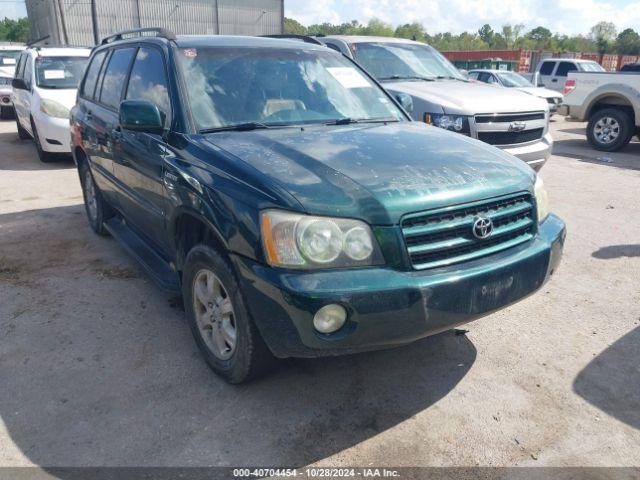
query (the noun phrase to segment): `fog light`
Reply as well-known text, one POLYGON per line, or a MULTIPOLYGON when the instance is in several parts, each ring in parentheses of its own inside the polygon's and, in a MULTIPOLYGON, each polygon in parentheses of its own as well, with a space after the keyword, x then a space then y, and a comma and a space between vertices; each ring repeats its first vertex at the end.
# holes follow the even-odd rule
POLYGON ((340 329, 345 323, 347 316, 346 310, 341 305, 331 304, 323 307, 315 314, 313 323, 316 330, 321 333, 327 334, 332 333, 340 329))

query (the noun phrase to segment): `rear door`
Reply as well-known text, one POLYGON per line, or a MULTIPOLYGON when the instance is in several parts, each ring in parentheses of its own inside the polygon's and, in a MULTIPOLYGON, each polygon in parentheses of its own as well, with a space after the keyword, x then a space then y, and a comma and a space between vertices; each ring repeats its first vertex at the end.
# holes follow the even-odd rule
POLYGON ((96 120, 95 116, 100 108, 97 104, 100 91, 99 87, 101 78, 101 74, 106 67, 109 50, 102 50, 94 55, 89 65, 84 79, 79 89, 78 98, 78 104, 75 114, 79 127, 76 131, 80 138, 75 139, 75 144, 81 144, 92 168, 94 179, 105 196, 111 201, 113 194, 113 178, 111 166, 104 158, 99 139, 104 132, 102 126, 96 120))
POLYGON ((551 88, 552 83, 551 83, 556 66, 557 62, 552 60, 544 60, 541 65, 539 71, 540 80, 545 87, 551 88))
MULTIPOLYGON (((135 228, 151 244, 163 251, 168 251, 168 245, 162 239, 166 239, 165 226, 166 196, 163 181, 164 159, 167 150, 163 135, 131 131, 119 128, 114 139, 115 153, 114 172, 119 184, 125 190, 121 205, 123 214, 135 228)), ((169 97, 166 63, 162 50, 154 46, 140 46, 134 61, 125 92, 125 100, 146 100, 155 104, 159 109, 164 119, 165 130, 170 129, 172 114, 169 97)))
POLYGON ((105 63, 99 76, 94 97, 95 101, 91 108, 91 121, 95 137, 94 142, 94 161, 100 165, 105 179, 108 183, 104 188, 109 191, 110 203, 121 210, 126 187, 120 184, 115 174, 114 163, 114 132, 116 135, 119 122, 119 105, 124 92, 124 87, 129 69, 136 51, 136 47, 123 47, 114 49, 105 63))
POLYGON ((557 91, 562 92, 564 88, 565 81, 569 72, 579 70, 575 62, 567 61, 559 61, 557 67, 549 85, 547 87, 557 91))

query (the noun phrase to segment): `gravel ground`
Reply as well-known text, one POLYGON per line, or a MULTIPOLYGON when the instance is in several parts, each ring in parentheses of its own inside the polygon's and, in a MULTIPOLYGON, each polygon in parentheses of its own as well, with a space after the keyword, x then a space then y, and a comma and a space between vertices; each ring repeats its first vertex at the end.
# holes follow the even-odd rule
POLYGON ((281 361, 271 375, 248 385, 233 388, 214 376, 201 360, 176 301, 158 290, 112 239, 94 236, 85 219, 77 173, 70 159, 47 165, 39 163, 31 141, 18 141, 13 121, 0 124, 0 466, 187 466, 238 465, 462 466, 640 466, 640 143, 634 142, 624 152, 604 155, 589 148, 584 138, 584 125, 555 120, 556 153, 542 171, 554 209, 568 224, 568 238, 562 266, 543 290, 515 306, 468 325, 468 335, 442 334, 399 349, 332 359, 281 361))

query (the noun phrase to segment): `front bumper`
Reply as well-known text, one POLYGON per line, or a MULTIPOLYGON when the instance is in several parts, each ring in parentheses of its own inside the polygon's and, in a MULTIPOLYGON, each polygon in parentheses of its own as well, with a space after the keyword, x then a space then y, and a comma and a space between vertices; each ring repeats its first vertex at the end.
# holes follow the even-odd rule
POLYGON ((405 344, 479 318, 524 298, 539 289, 549 278, 560 263, 566 231, 564 223, 553 214, 539 226, 538 234, 526 244, 489 257, 447 268, 424 271, 401 271, 379 267, 360 269, 308 272, 298 272, 275 269, 236 255, 233 259, 249 311, 264 339, 277 357, 312 357, 353 353, 405 344), (332 335, 320 334, 313 329, 313 316, 318 309, 330 303, 339 303, 347 309, 349 317, 344 327, 332 335))
POLYGON ((554 141, 550 133, 548 131, 540 140, 534 143, 522 146, 498 146, 498 147, 522 160, 532 167, 534 170, 539 171, 547 161, 551 155, 554 141))
POLYGON ((43 151, 57 153, 71 153, 70 140, 70 124, 68 119, 56 118, 48 116, 41 112, 37 112, 33 117, 37 129, 43 151))

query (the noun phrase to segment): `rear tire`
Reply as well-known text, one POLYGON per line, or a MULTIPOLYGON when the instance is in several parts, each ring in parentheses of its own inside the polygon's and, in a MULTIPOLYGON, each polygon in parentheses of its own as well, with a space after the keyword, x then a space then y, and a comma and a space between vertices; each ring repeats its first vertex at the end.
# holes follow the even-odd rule
POLYGON ((49 163, 55 160, 54 156, 52 153, 44 151, 42 147, 40 139, 33 119, 31 119, 31 125, 33 134, 33 138, 37 149, 38 156, 41 162, 45 163, 49 163))
POLYGON ((590 144, 597 150, 609 152, 620 150, 630 142, 634 132, 634 123, 631 118, 625 111, 614 108, 607 108, 598 111, 591 116, 587 128, 587 138, 590 144))
POLYGON ((30 139, 31 137, 28 132, 21 125, 18 119, 17 114, 16 117, 16 123, 18 135, 19 139, 24 140, 30 139))
POLYGON ((0 119, 9 119, 13 118, 13 108, 11 107, 0 107, 0 119))
POLYGON ((187 254, 183 274, 183 299, 187 318, 196 343, 206 362, 213 371, 231 384, 243 383, 263 373, 273 362, 273 356, 264 342, 249 315, 234 273, 225 259, 211 247, 204 245, 197 245, 187 254))
POLYGON ((115 211, 103 198, 101 193, 94 180, 89 167, 84 162, 79 166, 80 177, 87 217, 90 225, 94 232, 102 236, 110 235, 104 226, 104 222, 115 215, 115 211))

